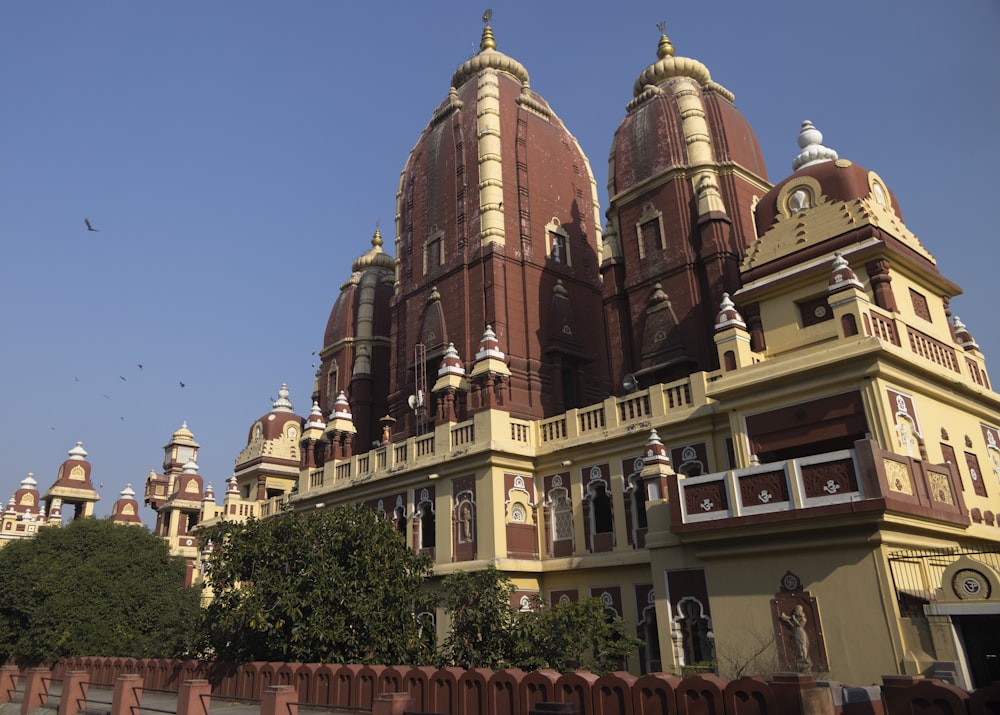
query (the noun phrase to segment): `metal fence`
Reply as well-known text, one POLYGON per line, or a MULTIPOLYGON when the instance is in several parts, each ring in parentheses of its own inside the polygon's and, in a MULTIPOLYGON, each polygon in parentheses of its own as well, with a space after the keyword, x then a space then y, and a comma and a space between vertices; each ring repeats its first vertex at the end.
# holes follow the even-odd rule
POLYGON ((923 617, 923 605, 934 601, 936 591, 941 588, 944 571, 961 557, 967 556, 1000 571, 1000 546, 979 546, 942 549, 907 550, 891 552, 888 559, 891 574, 901 615, 911 617, 923 617))

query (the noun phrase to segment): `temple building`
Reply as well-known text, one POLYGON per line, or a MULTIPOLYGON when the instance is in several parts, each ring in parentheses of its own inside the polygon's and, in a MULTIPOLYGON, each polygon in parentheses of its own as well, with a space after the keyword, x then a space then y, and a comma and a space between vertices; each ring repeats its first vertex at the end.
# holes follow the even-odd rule
POLYGON ((597 596, 647 643, 625 664, 633 673, 717 667, 723 673, 791 670, 862 685, 888 674, 937 674, 969 687, 1000 678, 996 646, 1000 639, 1000 404, 976 340, 950 308, 961 288, 940 273, 930 249, 945 237, 918 238, 903 221, 903 203, 877 173, 833 151, 813 123, 803 121, 789 175, 771 184, 753 131, 728 90, 699 61, 680 56, 664 35, 651 65, 640 71, 611 146, 604 226, 590 163, 566 126, 530 83, 528 69, 502 52, 488 24, 477 55, 460 65, 405 162, 396 194, 395 256, 388 255, 380 230, 353 264, 331 308, 308 414, 296 414, 285 389, 269 413, 255 421, 219 501, 197 473, 194 436, 182 427, 165 447, 164 473, 148 476, 144 500, 159 513, 156 531, 195 563, 207 545, 197 543, 198 524, 360 502, 384 514, 413 548, 433 556, 436 576, 494 565, 514 579, 516 606, 538 595, 549 604, 597 596))

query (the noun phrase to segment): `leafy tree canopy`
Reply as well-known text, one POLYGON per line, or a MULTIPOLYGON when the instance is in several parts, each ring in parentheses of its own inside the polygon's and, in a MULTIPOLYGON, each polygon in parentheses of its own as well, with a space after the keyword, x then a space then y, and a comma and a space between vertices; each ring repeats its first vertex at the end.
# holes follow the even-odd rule
POLYGON ((140 527, 87 518, 73 521, 63 528, 41 528, 35 538, 13 541, 0 550, 0 655, 28 662, 52 661, 64 657, 97 656, 132 657, 175 657, 187 653, 196 633, 199 607, 199 591, 184 586, 185 566, 182 560, 170 558, 164 541, 140 527))
POLYGON ((442 581, 441 604, 450 616, 450 629, 440 654, 441 664, 469 667, 505 668, 516 667, 527 671, 550 668, 563 672, 582 669, 600 674, 621 668, 625 658, 633 654, 644 642, 631 636, 623 620, 606 609, 601 600, 594 598, 548 606, 536 598, 530 610, 520 611, 511 605, 514 584, 508 576, 491 566, 479 572, 454 572, 442 581))
POLYGON ((440 603, 450 617, 450 629, 441 649, 440 657, 445 664, 469 668, 478 667, 499 669, 512 666, 516 651, 514 621, 515 615, 510 602, 513 585, 508 576, 491 566, 483 570, 472 572, 457 571, 447 576, 442 582, 440 603))
POLYGON ((430 657, 413 608, 420 600, 420 587, 431 572, 431 560, 412 551, 387 520, 361 505, 344 505, 328 511, 288 512, 279 516, 241 523, 225 522, 201 531, 203 543, 211 540, 214 546, 207 575, 215 597, 204 613, 205 639, 215 656, 226 660, 373 663, 411 663, 430 657))
POLYGON ((632 636, 622 618, 608 610, 600 598, 593 597, 582 600, 549 606, 536 599, 532 610, 520 612, 516 622, 520 650, 517 657, 518 667, 527 671, 549 667, 562 673, 574 670, 588 670, 598 674, 623 669, 624 659, 633 654, 645 642, 632 636))

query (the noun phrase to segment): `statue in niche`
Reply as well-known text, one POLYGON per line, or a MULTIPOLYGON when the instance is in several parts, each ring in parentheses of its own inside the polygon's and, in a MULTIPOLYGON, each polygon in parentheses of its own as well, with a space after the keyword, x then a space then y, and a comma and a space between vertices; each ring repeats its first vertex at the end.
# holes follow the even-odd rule
POLYGON ((812 664, 809 655, 809 637, 806 629, 807 619, 801 604, 794 607, 789 614, 781 613, 779 619, 791 630, 791 641, 796 670, 800 672, 808 672, 812 664))
POLYGON ((771 613, 780 666, 784 670, 802 673, 817 672, 822 673, 830 670, 817 599, 804 589, 802 580, 789 570, 781 579, 779 592, 771 599, 771 613))
POLYGON ((461 534, 461 541, 467 543, 472 541, 472 513, 471 506, 466 502, 461 506, 459 518, 461 534))

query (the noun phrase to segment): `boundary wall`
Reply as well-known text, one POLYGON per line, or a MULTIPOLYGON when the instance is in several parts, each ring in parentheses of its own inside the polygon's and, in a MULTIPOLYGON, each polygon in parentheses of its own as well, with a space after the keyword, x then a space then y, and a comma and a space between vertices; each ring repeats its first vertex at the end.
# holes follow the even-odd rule
POLYGON ((238 664, 197 661, 100 658, 76 658, 57 661, 52 668, 21 669, 11 665, 0 668, 0 703, 21 700, 23 715, 46 703, 50 682, 61 685, 57 715, 71 715, 89 708, 88 689, 112 690, 113 696, 105 711, 112 715, 129 715, 139 708, 142 692, 176 694, 177 715, 209 715, 211 699, 242 702, 262 715, 297 715, 298 706, 339 706, 385 715, 432 713, 444 715, 530 715, 547 711, 583 715, 899 715, 917 713, 948 715, 982 715, 1000 713, 1000 682, 971 693, 939 680, 912 676, 884 676, 881 686, 851 687, 798 674, 777 674, 768 680, 753 676, 727 681, 710 674, 682 678, 663 673, 636 676, 622 671, 601 676, 585 671, 570 672, 472 669, 365 665, 303 664, 261 662, 238 664))

